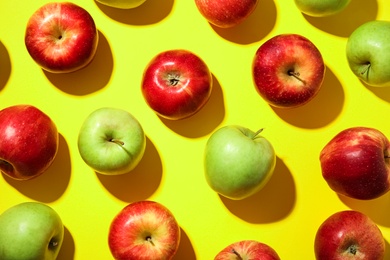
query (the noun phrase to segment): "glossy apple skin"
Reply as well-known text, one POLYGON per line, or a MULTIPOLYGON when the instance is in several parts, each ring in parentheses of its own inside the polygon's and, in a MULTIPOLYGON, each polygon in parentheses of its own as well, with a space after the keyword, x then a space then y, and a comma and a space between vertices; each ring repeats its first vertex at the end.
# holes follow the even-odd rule
POLYGON ((121 109, 109 107, 98 108, 86 117, 79 131, 78 142, 78 146, 79 152, 83 160, 94 170, 99 173, 107 175, 118 175, 127 173, 134 169, 139 163, 143 157, 146 145, 146 139, 144 131, 138 120, 131 114, 127 111, 121 109))
POLYGON ((180 227, 171 211, 163 205, 154 201, 138 201, 130 204, 123 208, 113 220, 110 226, 108 240, 110 250, 116 260, 125 260, 129 259, 146 260, 152 259, 159 260, 168 260, 173 258, 177 251, 180 243, 180 227))
POLYGON ((320 226, 317 231, 314 244, 315 255, 317 260, 348 260, 353 259, 376 260, 380 260, 384 259, 385 251, 385 242, 381 232, 377 225, 366 215, 360 212, 352 210, 346 210, 344 211, 336 212, 325 220, 320 226))
POLYGON ((195 0, 195 3, 198 9, 201 14, 207 21, 216 26, 222 28, 230 28, 235 26, 241 23, 249 17, 255 9, 259 0, 195 0))
POLYGON ((214 132, 209 138, 206 144, 204 155, 205 178, 208 184, 212 189, 221 195, 230 199, 239 200, 246 198, 254 194, 264 187, 271 177, 275 168, 276 160, 275 152, 270 142, 262 136, 242 126, 231 125, 227 125, 214 132))
POLYGON ((0 259, 32 259, 55 260, 62 246, 64 234, 64 227, 61 218, 55 210, 44 204, 37 202, 25 202, 16 205, 3 212, 0 216, 0 259))
POLYGON ((100 3, 114 8, 125 9, 132 9, 137 7, 143 4, 147 0, 95 0, 100 3))
POLYGON ((55 124, 48 116, 36 107, 29 105, 15 105, 0 110, 0 169, 6 175, 17 180, 28 180, 37 177, 47 170, 54 160, 58 150, 59 142, 59 135, 55 124))
POLYGON ((185 50, 178 49, 165 51, 155 56, 149 63, 144 71, 142 83, 142 93, 149 107, 155 111, 160 116, 167 119, 174 120, 184 119, 193 115, 199 111, 208 101, 212 90, 212 76, 210 71, 205 62, 192 52, 185 50))
POLYGON ((346 47, 346 53, 349 66, 353 73, 362 81, 368 85, 374 87, 390 87, 390 21, 384 21, 376 20, 364 23, 354 30, 348 39, 346 47))
POLYGON ((342 11, 348 6, 351 1, 352 0, 295 0, 295 3, 299 10, 303 13, 310 16, 317 17, 324 17, 334 15, 342 11))
POLYGON ((231 244, 219 252, 213 260, 227 260, 250 259, 273 260, 280 260, 280 258, 275 250, 269 246, 263 243, 253 240, 243 240, 231 244))
POLYGON ((325 74, 325 65, 321 53, 311 41, 301 35, 293 34, 280 34, 268 40, 259 47, 254 57, 252 68, 252 73, 255 86, 257 91, 270 105, 280 108, 292 108, 304 105, 314 98, 320 90, 325 74))
POLYGON ((366 127, 353 127, 344 130, 339 133, 327 143, 320 153, 320 159, 322 175, 332 190, 340 194, 356 199, 367 200, 376 198, 388 192, 390 188, 390 167, 389 163, 390 145, 389 140, 379 130, 366 127))
POLYGON ((98 43, 98 32, 92 16, 84 9, 72 3, 66 2, 54 2, 43 5, 29 19, 25 33, 25 43, 27 50, 34 61, 45 70, 54 73, 66 73, 76 71, 88 65, 93 59, 95 55, 98 43))

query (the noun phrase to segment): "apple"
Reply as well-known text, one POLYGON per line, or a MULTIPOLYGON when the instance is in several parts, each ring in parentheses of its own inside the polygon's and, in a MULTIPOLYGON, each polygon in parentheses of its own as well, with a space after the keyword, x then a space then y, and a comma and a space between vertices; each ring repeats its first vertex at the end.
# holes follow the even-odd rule
POLYGON ((136 167, 142 158, 146 147, 146 138, 142 127, 137 119, 130 113, 122 109, 107 107, 102 107, 89 114, 82 125, 79 131, 78 142, 79 153, 86 164, 90 166, 96 172, 107 175, 118 175, 130 172, 136 167))
POLYGON ((64 234, 64 227, 61 219, 57 212, 47 205, 37 202, 24 202, 6 209, 0 216, 0 259, 8 260, 15 259, 21 260, 28 259, 54 260, 56 259, 62 245, 64 234))
POLYGON ((154 201, 138 201, 127 205, 117 214, 111 223, 109 230, 109 234, 108 239, 109 247, 113 256, 117 260, 134 259, 141 260, 147 260, 151 259, 158 260, 168 260, 173 258, 177 251, 180 243, 180 227, 171 211, 163 205, 154 201))
POLYGON ((145 2, 147 0, 95 0, 98 2, 107 6, 115 8, 124 9, 130 9, 135 8, 139 6, 145 2))
POLYGON ((209 138, 206 144, 204 155, 205 176, 208 184, 214 191, 227 198, 234 200, 240 200, 248 197, 254 194, 264 187, 273 174, 276 162, 276 156, 272 145, 267 139, 260 135, 261 130, 254 132, 244 127, 236 125, 227 125, 216 130, 209 138))
POLYGON ((324 17, 334 15, 340 12, 346 8, 352 0, 295 0, 295 3, 299 10, 303 13, 310 16, 317 17, 324 17))
POLYGON ((32 15, 28 21, 25 33, 25 44, 28 52, 36 63, 45 70, 54 73, 69 73, 80 69, 88 65, 93 59, 95 55, 98 43, 98 32, 92 16, 86 10, 79 6, 69 2, 51 2, 42 6, 32 15))
POLYGON ((157 113, 161 117, 172 120, 177 120, 187 118, 198 112, 208 101, 212 90, 212 76, 210 71, 204 61, 195 54, 187 50, 177 49, 161 52, 152 59, 146 67, 143 76, 141 89, 145 100, 149 107, 157 113))
POLYGON ((385 249, 385 242, 381 232, 377 225, 366 215, 360 212, 352 210, 343 210, 335 213, 329 217, 321 224, 316 233, 314 246, 316 259, 319 260, 340 260, 365 259, 380 260, 384 259, 385 249))
POLYGON ((329 141, 323 148, 320 153, 320 162, 323 177, 332 190, 342 195, 357 199, 364 200, 374 199, 386 193, 390 190, 390 164, 389 159, 390 149, 390 145, 389 141, 385 135, 377 129, 366 127, 351 127, 340 132, 329 141))
POLYGON ((373 20, 365 23, 361 25, 352 32, 347 41, 346 48, 346 54, 349 66, 351 70, 358 78, 369 86, 378 87, 386 87, 390 86, 390 21, 373 20))
POLYGON ((235 26, 243 22, 250 16, 257 6, 258 0, 195 0, 195 3, 201 15, 210 23, 218 27, 223 28, 230 28, 235 26))
POLYGON ((235 242, 226 247, 221 251, 217 254, 214 260, 238 260, 251 259, 272 260, 280 260, 280 258, 274 249, 267 245, 263 243, 253 240, 243 240, 241 241, 235 242))
POLYGON ((325 65, 321 53, 310 40, 300 35, 294 34, 282 34, 273 37, 261 45, 254 56, 252 68, 252 73, 257 92, 272 106, 280 108, 292 108, 304 105, 310 101, 316 96, 320 89, 325 75, 325 65))
POLYGON ((0 110, 0 169, 2 173, 16 180, 28 180, 37 177, 46 171, 55 159, 58 150, 59 142, 59 135, 56 126, 50 117, 37 108, 31 105, 23 105, 18 105, 10 106, 0 110))

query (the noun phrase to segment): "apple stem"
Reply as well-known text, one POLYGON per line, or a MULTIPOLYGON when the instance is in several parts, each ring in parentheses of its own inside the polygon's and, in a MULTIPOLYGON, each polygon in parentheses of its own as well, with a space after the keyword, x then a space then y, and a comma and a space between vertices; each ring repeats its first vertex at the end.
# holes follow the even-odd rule
POLYGON ((155 246, 155 245, 151 237, 149 236, 145 238, 147 239, 146 240, 154 246, 155 246))
POLYGON ((260 129, 254 133, 254 134, 252 138, 253 139, 254 139, 265 129, 263 128, 260 129))
POLYGON ((243 260, 243 259, 239 253, 233 248, 232 250, 232 254, 233 252, 237 257, 239 260, 243 260))
POLYGON ((298 76, 300 76, 300 73, 298 72, 294 72, 296 71, 289 70, 288 73, 289 76, 293 76, 294 77, 300 81, 304 84, 306 84, 306 82, 298 76))
POLYGON ((366 73, 369 69, 371 65, 371 63, 364 64, 367 65, 363 67, 364 69, 359 73, 362 75, 366 74, 366 73))
POLYGON ((123 146, 124 144, 124 142, 114 138, 113 138, 108 141, 113 142, 119 145, 123 146))

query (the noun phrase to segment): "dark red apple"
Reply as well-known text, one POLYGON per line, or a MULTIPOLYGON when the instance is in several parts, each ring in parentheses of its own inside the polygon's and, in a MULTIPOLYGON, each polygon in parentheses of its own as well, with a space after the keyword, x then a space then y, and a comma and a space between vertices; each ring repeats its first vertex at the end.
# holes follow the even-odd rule
POLYGON ((126 260, 130 259, 145 260, 155 259, 162 260, 168 260, 173 258, 177 251, 180 243, 180 227, 171 211, 163 205, 154 201, 138 201, 128 205, 121 210, 113 220, 110 226, 108 239, 109 247, 113 256, 117 260, 126 260))
POLYGON ((195 0, 195 3, 198 9, 201 14, 207 21, 216 26, 222 28, 230 28, 235 26, 241 23, 249 17, 255 9, 259 0, 195 0))
POLYGON ((320 226, 316 234, 314 246, 315 254, 317 260, 380 260, 384 259, 385 251, 385 242, 381 232, 377 225, 366 215, 360 212, 352 210, 346 210, 335 213, 326 219, 320 226))
POLYGON ((263 243, 253 240, 243 240, 231 244, 219 252, 216 256, 214 260, 242 260, 247 259, 276 260, 280 260, 280 258, 274 249, 267 245, 263 243))
POLYGON ((340 132, 327 143, 320 153, 320 160, 323 177, 333 191, 352 198, 364 200, 373 199, 378 197, 386 193, 390 190, 390 145, 389 141, 385 135, 377 129, 365 127, 351 127, 340 132))
POLYGON ((31 179, 40 175, 52 164, 57 153, 59 141, 59 137, 56 126, 52 120, 44 113, 36 107, 29 105, 16 105, 5 108, 0 111, 0 168, 3 173, 12 178, 18 180, 26 180, 31 179))
POLYGON ((28 51, 35 62, 47 71, 54 73, 64 73, 76 71, 88 65, 94 58, 98 43, 98 32, 92 17, 86 10, 79 6, 69 2, 54 2, 43 5, 29 18, 25 34, 25 44, 28 51))
POLYGON ((184 119, 191 116, 198 112, 207 102, 211 94, 212 86, 212 76, 210 71, 204 61, 192 52, 185 50, 178 49, 165 51, 159 54, 152 59, 147 66, 144 72, 142 83, 142 93, 148 105, 160 116, 172 120, 184 119))
POLYGON ((268 40, 259 47, 254 57, 252 69, 253 77, 257 92, 272 106, 280 108, 292 108, 301 106, 307 103, 315 97, 321 88, 325 73, 326 68, 321 53, 313 43, 308 39, 300 35, 294 34, 280 34, 268 40))

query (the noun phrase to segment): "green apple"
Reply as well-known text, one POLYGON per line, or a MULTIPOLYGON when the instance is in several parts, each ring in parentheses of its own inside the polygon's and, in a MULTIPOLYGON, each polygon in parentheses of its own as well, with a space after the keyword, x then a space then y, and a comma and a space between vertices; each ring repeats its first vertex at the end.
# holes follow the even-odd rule
POLYGON ((390 86, 390 22, 388 21, 373 20, 365 23, 356 28, 349 37, 347 42, 346 49, 347 60, 352 71, 357 77, 368 85, 376 87, 381 87, 390 86))
POLYGON ((94 111, 86 118, 79 131, 78 142, 78 148, 81 156, 85 163, 98 173, 109 175, 117 175, 129 172, 135 168, 142 158, 145 150, 146 140, 143 128, 135 117, 127 111, 120 109, 108 107, 104 107, 94 111))
POLYGON ((207 182, 213 190, 223 196, 234 200, 238 200, 246 198, 258 192, 268 181, 273 173, 276 162, 276 156, 273 147, 269 141, 259 134, 262 130, 254 132, 244 127, 233 125, 230 125, 220 128, 211 135, 208 140, 205 149, 204 157, 205 175, 207 182))
POLYGON ((340 12, 346 8, 349 4, 351 0, 295 0, 295 3, 298 8, 301 12, 310 16, 317 17, 322 17, 334 15, 340 12))
POLYGON ((123 9, 130 9, 135 8, 139 6, 145 2, 147 0, 95 0, 98 2, 105 5, 116 8, 123 9))
POLYGON ((47 205, 37 202, 25 202, 16 205, 4 211, 0 216, 0 259, 5 260, 52 260, 56 259, 62 245, 64 233, 64 227, 60 217, 55 210, 47 205))

